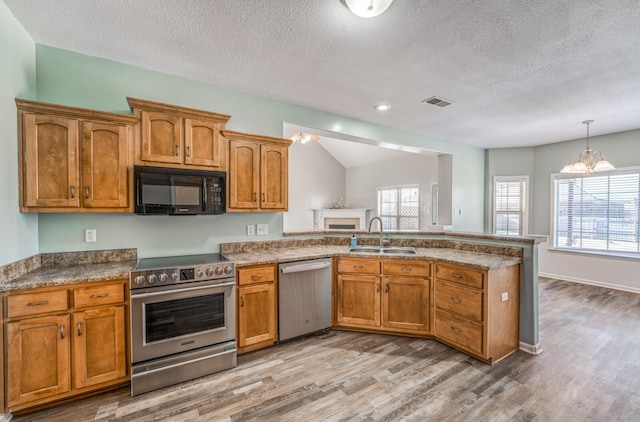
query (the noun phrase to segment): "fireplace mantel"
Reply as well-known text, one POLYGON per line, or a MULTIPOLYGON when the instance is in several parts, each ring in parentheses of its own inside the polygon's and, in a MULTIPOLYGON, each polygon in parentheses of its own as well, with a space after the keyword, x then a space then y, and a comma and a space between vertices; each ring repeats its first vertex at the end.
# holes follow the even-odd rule
POLYGON ((366 229, 369 219, 369 214, 372 209, 358 208, 325 208, 321 209, 314 209, 314 229, 341 229, 362 230, 366 229))

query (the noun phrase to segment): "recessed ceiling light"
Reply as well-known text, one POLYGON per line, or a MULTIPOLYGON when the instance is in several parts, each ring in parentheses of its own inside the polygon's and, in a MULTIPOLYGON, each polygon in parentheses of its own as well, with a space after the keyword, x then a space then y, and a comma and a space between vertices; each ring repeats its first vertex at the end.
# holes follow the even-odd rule
POLYGON ((386 111, 390 109, 391 107, 390 105, 386 104, 377 104, 379 105, 375 105, 374 108, 379 111, 386 111))

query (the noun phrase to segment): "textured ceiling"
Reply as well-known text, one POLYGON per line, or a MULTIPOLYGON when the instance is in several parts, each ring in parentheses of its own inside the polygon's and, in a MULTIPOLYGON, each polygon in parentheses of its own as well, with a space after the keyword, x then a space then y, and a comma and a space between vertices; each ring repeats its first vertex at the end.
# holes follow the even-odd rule
POLYGON ((531 146, 585 137, 583 120, 594 119, 590 134, 595 135, 640 128, 640 3, 636 0, 456 0, 397 0, 378 18, 365 19, 356 17, 338 0, 3 0, 37 43, 139 66, 431 136, 484 148, 531 146), (434 94, 456 103, 445 109, 420 102, 434 94), (373 105, 382 102, 391 103, 392 109, 385 113, 374 111, 373 105))

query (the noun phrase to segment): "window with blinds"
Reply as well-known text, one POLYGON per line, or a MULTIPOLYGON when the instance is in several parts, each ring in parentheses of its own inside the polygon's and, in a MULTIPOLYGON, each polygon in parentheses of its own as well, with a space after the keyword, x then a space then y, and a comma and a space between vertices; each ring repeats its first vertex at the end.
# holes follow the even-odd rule
POLYGON ((419 230, 420 225, 419 216, 420 205, 419 196, 419 185, 406 186, 386 188, 378 188, 378 216, 382 219, 384 230, 419 230))
POLYGON ((527 232, 527 218, 526 195, 528 176, 511 176, 507 177, 494 177, 494 233, 500 235, 525 235, 527 232))
POLYGON ((572 177, 558 174, 553 176, 553 227, 552 231, 554 247, 585 250, 640 253, 640 227, 638 221, 640 182, 640 169, 608 171, 606 175, 593 175, 585 177, 572 177))

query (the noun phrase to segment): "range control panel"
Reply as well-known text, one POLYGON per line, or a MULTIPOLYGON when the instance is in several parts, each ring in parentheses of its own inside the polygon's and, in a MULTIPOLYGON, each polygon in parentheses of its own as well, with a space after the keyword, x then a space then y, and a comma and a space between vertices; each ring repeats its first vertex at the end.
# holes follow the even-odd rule
POLYGON ((235 276, 235 264, 231 262, 208 264, 190 267, 185 267, 132 271, 130 274, 130 289, 147 288, 157 286, 179 284, 197 281, 214 280, 227 278, 231 278, 235 276))

